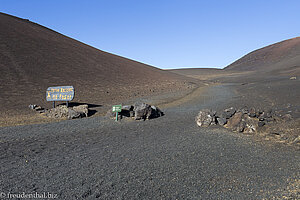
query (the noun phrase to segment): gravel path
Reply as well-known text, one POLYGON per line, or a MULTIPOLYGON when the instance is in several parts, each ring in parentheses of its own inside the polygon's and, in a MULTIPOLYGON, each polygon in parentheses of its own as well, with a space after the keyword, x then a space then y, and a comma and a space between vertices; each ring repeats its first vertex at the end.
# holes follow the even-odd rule
POLYGON ((47 124, 0 128, 0 195, 23 193, 38 193, 49 192, 57 195, 59 199, 229 199, 260 199, 283 198, 287 196, 297 200, 300 191, 295 186, 299 186, 299 167, 300 161, 299 152, 285 146, 265 145, 255 142, 249 137, 232 133, 220 127, 210 128, 198 128, 193 119, 201 108, 222 108, 228 106, 231 98, 235 98, 230 86, 215 86, 208 89, 200 96, 175 107, 164 108, 165 116, 148 121, 134 122, 127 121, 117 122, 101 117, 90 118, 47 124))

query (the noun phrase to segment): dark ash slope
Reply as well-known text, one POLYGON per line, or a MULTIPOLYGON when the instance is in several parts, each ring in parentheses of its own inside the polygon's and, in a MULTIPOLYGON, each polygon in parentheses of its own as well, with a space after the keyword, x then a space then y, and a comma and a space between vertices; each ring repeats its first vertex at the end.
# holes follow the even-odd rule
POLYGON ((65 36, 47 28, 27 20, 0 13, 0 94, 1 111, 7 111, 10 109, 22 109, 30 103, 39 104, 45 104, 45 92, 48 86, 69 85, 74 85, 76 92, 76 101, 86 101, 100 104, 150 93, 171 90, 174 86, 178 89, 185 87, 184 82, 184 77, 150 66, 102 51, 65 36))

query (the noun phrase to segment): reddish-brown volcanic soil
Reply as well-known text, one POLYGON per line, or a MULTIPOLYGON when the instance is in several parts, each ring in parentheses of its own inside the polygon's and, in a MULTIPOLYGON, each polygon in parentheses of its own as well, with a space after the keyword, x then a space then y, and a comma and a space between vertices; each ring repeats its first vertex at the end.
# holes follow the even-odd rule
POLYGON ((53 104, 45 101, 45 95, 46 89, 50 86, 70 85, 74 86, 76 92, 74 101, 102 105, 117 103, 121 101, 146 95, 152 95, 180 90, 190 88, 189 83, 189 78, 166 71, 99 50, 58 33, 47 28, 27 20, 0 13, 0 67, 1 71, 0 78, 0 117, 12 115, 29 114, 28 104, 37 104, 43 106, 49 107, 53 104))
POLYGON ((276 73, 293 74, 299 76, 300 74, 300 36, 292 39, 287 40, 267 46, 249 53, 233 63, 226 67, 225 70, 250 71, 270 72, 271 71, 276 73))

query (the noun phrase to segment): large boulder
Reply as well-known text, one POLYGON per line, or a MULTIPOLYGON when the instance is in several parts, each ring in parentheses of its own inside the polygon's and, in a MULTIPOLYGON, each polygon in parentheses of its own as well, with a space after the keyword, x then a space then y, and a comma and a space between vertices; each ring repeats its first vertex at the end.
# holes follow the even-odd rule
POLYGON ((225 127, 230 129, 234 131, 242 132, 244 129, 244 127, 242 126, 240 126, 241 120, 242 122, 243 113, 241 112, 236 112, 228 121, 226 125, 225 126, 225 127))
POLYGON ((207 127, 211 125, 216 124, 216 115, 215 117, 216 112, 212 110, 206 109, 202 110, 201 110, 196 117, 196 119, 195 119, 198 126, 203 127, 207 127))
POLYGON ((144 120, 148 117, 150 116, 151 108, 151 106, 147 104, 143 103, 136 103, 134 106, 134 119, 137 120, 144 119, 144 120))
POLYGON ((126 106, 122 106, 122 110, 120 114, 121 116, 128 117, 134 117, 134 110, 133 112, 134 106, 130 105, 124 105, 126 106))
POLYGON ((232 131, 248 133, 255 133, 257 129, 258 119, 251 117, 247 114, 243 113, 242 111, 238 111, 230 118, 225 126, 227 128, 231 129, 232 131))
POLYGON ((156 118, 162 116, 163 116, 163 112, 157 107, 152 105, 151 108, 151 113, 149 117, 149 119, 156 118))
POLYGON ((81 113, 77 112, 76 111, 72 109, 68 109, 68 119, 73 119, 80 118, 81 117, 81 113))
POLYGON ((86 103, 85 105, 81 105, 72 107, 72 111, 73 110, 78 113, 83 117, 88 117, 88 113, 89 111, 88 106, 86 103))
POLYGON ((163 112, 159 109, 157 107, 153 106, 143 103, 136 103, 133 110, 134 112, 134 118, 135 120, 139 120, 143 119, 143 120, 155 118, 159 117, 163 115, 163 112))
MULTIPOLYGON (((122 110, 119 114, 120 118, 125 117, 132 118, 136 120, 143 120, 156 118, 164 115, 164 114, 160 109, 155 106, 152 106, 148 104, 142 103, 136 103, 133 105, 126 105, 122 106, 122 110)), ((110 109, 109 111, 108 109, 106 116, 110 118, 114 118, 116 114, 110 109)))

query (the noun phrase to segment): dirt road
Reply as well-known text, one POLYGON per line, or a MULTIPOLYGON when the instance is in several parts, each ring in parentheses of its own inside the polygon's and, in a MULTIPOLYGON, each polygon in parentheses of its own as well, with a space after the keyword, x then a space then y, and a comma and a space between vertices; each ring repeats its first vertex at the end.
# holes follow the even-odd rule
POLYGON ((251 137, 236 134, 219 127, 211 128, 200 128, 195 125, 194 118, 199 110, 203 108, 221 109, 230 105, 235 95, 230 85, 220 85, 207 88, 197 95, 182 100, 163 107, 165 113, 163 117, 147 121, 134 122, 126 121, 116 122, 103 117, 97 117, 47 124, 0 128, 0 191, 2 195, 22 193, 38 193, 49 192, 57 195, 59 199, 230 199, 268 199, 289 197, 293 199, 299 198, 299 168, 300 160, 299 151, 282 145, 266 145, 253 141, 251 137))

